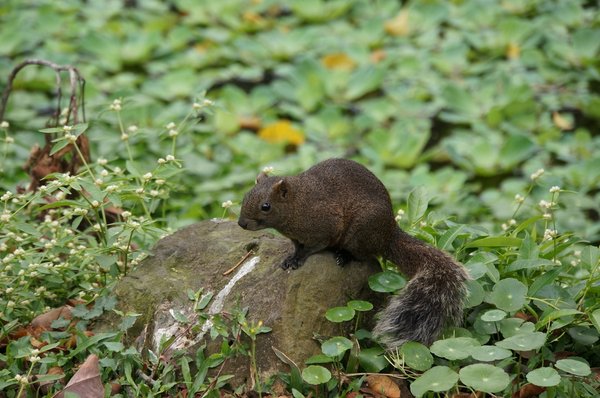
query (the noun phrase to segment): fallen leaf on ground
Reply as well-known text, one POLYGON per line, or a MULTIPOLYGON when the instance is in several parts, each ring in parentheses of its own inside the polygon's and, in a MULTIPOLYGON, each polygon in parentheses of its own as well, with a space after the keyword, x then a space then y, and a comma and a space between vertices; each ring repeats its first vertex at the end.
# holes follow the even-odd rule
POLYGON ((54 397, 59 398, 64 398, 66 392, 77 394, 81 397, 92 398, 104 398, 104 387, 100 379, 99 362, 98 356, 91 354, 86 360, 70 380, 65 388, 54 397))
POLYGON ((389 398, 401 398, 400 390, 396 383, 394 383, 392 379, 384 375, 371 375, 366 378, 368 384, 371 389, 377 393, 389 398))

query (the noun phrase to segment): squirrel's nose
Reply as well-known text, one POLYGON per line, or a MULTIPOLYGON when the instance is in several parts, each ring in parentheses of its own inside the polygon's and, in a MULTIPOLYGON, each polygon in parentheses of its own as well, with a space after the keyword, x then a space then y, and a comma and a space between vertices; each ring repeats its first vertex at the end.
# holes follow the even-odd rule
POLYGON ((247 229, 248 223, 247 221, 241 218, 238 220, 238 224, 241 228, 246 229, 247 229))

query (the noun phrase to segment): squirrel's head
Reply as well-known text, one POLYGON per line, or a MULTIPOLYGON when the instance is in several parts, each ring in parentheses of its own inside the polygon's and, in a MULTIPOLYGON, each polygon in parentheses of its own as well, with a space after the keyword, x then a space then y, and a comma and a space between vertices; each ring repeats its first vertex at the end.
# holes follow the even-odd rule
POLYGON ((285 217, 283 204, 288 201, 288 184, 285 177, 268 176, 264 173, 260 173, 256 179, 256 184, 244 197, 239 218, 238 223, 242 228, 250 230, 257 230, 267 228, 279 228, 281 222, 285 217))

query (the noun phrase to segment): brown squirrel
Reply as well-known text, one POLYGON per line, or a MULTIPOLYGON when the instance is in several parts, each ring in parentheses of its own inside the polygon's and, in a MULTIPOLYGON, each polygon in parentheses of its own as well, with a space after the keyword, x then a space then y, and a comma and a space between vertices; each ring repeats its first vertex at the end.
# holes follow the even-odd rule
POLYGON ((337 263, 342 265, 352 257, 359 260, 380 256, 397 265, 411 280, 400 294, 393 297, 382 313, 373 331, 374 336, 390 350, 410 339, 429 345, 440 335, 444 327, 461 321, 468 276, 464 268, 447 254, 409 235, 399 228, 395 220, 389 193, 381 181, 365 167, 353 161, 344 159, 330 159, 317 164, 297 176, 282 177, 259 174, 255 185, 244 197, 238 223, 242 228, 250 230, 273 228, 292 240, 296 251, 282 262, 282 268, 298 269, 311 254, 327 249, 335 250, 337 263))

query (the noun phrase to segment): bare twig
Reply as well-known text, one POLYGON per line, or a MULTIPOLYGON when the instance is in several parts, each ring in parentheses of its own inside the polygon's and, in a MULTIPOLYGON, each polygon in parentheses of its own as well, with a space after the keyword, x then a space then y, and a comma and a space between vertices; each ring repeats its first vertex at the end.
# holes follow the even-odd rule
POLYGON ((225 276, 231 273, 232 272, 243 263, 247 260, 250 255, 254 254, 255 250, 251 250, 246 253, 246 254, 238 263, 231 268, 224 272, 223 273, 222 275, 225 276))
MULTIPOLYGON (((57 94, 57 112, 55 125, 58 125, 60 112, 61 88, 61 80, 60 73, 67 71, 70 77, 70 101, 69 110, 67 116, 67 122, 71 121, 71 115, 73 116, 73 120, 72 124, 78 124, 78 110, 77 97, 78 89, 83 90, 85 81, 76 67, 69 65, 60 65, 46 60, 38 59, 27 59, 22 62, 13 68, 8 78, 7 84, 2 94, 0 102, 0 120, 4 120, 4 116, 10 94, 12 90, 14 81, 18 73, 24 68, 29 65, 39 65, 48 67, 54 70, 56 74, 57 94), (82 84, 79 87, 78 83, 82 84)), ((83 121, 85 121, 85 113, 82 106, 83 121)))
MULTIPOLYGON (((85 81, 76 67, 69 65, 60 65, 43 59, 27 59, 14 67, 8 78, 7 84, 0 99, 0 121, 4 119, 8 101, 17 75, 22 69, 29 65, 35 65, 48 67, 54 70, 56 81, 56 109, 51 122, 46 125, 52 127, 59 126, 61 122, 62 85, 63 83, 61 74, 65 72, 69 73, 69 81, 70 91, 69 104, 64 115, 63 124, 74 125, 79 123, 79 112, 81 108, 82 120, 85 123, 84 91, 85 81)), ((35 191, 43 179, 50 174, 57 172, 76 174, 81 165, 90 161, 89 141, 84 134, 80 134, 75 142, 52 154, 53 140, 57 137, 57 133, 44 135, 45 145, 42 149, 35 145, 32 149, 29 159, 24 167, 31 177, 29 190, 35 191)))

